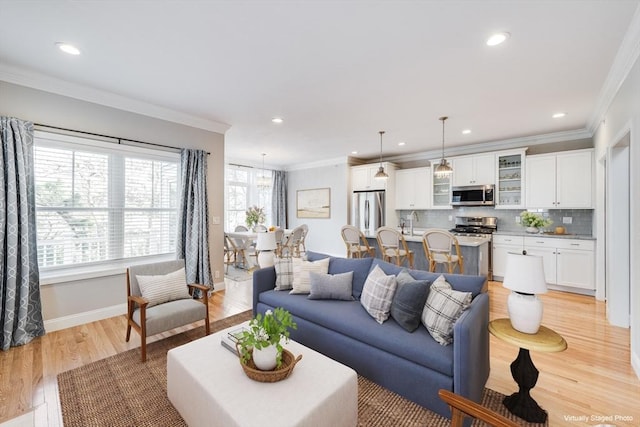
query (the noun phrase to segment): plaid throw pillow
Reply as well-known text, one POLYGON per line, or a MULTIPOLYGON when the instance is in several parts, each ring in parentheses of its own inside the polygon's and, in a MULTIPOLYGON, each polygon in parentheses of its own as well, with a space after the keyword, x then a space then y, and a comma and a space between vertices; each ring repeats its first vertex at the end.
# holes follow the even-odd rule
POLYGON ((377 264, 374 269, 369 274, 364 284, 360 300, 362 305, 365 309, 377 322, 381 324, 389 318, 390 310, 396 288, 396 277, 392 275, 387 276, 377 264))
POLYGON ((453 342, 453 325, 465 309, 467 309, 471 302, 471 293, 452 290, 451 285, 445 279, 442 275, 431 285, 427 301, 423 311, 421 321, 435 340, 442 345, 447 345, 453 342))
POLYGON ((274 266, 276 274, 276 279, 275 290, 281 291, 286 290, 291 290, 293 286, 293 274, 294 276, 292 258, 284 258, 274 257, 274 266))

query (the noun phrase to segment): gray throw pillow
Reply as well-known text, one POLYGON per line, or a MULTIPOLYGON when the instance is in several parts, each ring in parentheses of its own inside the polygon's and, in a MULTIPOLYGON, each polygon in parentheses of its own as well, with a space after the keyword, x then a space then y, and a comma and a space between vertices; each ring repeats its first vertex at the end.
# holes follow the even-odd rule
POLYGON ((430 282, 426 280, 416 280, 406 272, 404 276, 402 271, 396 279, 397 283, 397 287, 392 302, 390 312, 391 317, 403 328, 409 332, 415 331, 420 325, 422 315, 429 291, 430 282), (410 280, 405 277, 409 275, 410 280))
POLYGON ((276 283, 275 290, 280 291, 287 290, 291 290, 293 287, 293 276, 294 276, 292 259, 289 257, 284 258, 274 257, 274 266, 276 274, 276 283))
POLYGON ((308 299, 316 300, 320 299, 339 300, 343 300, 350 301, 354 300, 352 293, 353 272, 349 272, 331 275, 332 274, 322 274, 314 272, 309 272, 310 284, 310 292, 308 299))

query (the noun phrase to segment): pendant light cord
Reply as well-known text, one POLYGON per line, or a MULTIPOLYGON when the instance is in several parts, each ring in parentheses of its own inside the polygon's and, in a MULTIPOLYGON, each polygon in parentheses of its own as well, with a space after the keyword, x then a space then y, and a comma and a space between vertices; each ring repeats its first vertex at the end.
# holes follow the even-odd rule
POLYGON ((385 132, 386 131, 379 131, 380 137, 380 167, 382 167, 382 137, 385 132))

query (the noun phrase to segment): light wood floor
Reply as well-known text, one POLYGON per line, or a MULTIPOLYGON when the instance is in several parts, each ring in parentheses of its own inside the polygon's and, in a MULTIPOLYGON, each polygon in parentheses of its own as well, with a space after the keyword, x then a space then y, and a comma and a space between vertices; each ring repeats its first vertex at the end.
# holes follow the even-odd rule
MULTIPOLYGON (((604 313, 604 304, 586 296, 552 291, 543 296, 545 313, 543 323, 565 337, 569 348, 561 353, 531 353, 534 362, 541 373, 532 394, 539 404, 549 412, 551 426, 592 426, 599 423, 620 426, 640 426, 640 383, 629 363, 629 330, 607 325, 604 313)), ((124 341, 126 323, 124 315, 80 326, 50 333, 27 345, 0 352, 0 423, 30 411, 35 410, 35 426, 62 426, 57 389, 56 374, 139 346, 139 339, 134 332, 130 343, 124 341)), ((509 365, 516 357, 518 349, 491 336, 491 374, 487 386, 504 394, 510 394, 518 388, 511 377, 509 365)), ((209 308, 212 321, 246 310, 251 306, 250 283, 228 281, 226 291, 216 292, 211 299, 209 308)), ((498 282, 490 282, 491 319, 506 317, 506 291, 498 282)), ((169 335, 162 334, 153 338, 161 339, 169 335)))

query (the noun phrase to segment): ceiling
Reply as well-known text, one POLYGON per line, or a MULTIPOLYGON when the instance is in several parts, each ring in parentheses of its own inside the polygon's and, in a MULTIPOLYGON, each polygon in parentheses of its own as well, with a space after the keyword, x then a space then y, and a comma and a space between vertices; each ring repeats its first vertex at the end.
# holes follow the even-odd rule
POLYGON ((638 0, 368 1, 270 0, 256 1, 32 1, 0 0, 0 75, 27 75, 45 89, 48 81, 57 92, 71 91, 73 96, 116 95, 125 110, 134 102, 137 110, 212 130, 226 130, 225 151, 228 160, 259 165, 265 152, 268 166, 283 167, 350 156, 375 159, 380 153, 379 130, 384 130, 383 157, 441 150, 442 139, 440 116, 447 115, 445 147, 473 145, 529 136, 588 129, 616 54, 638 5, 638 0), (500 46, 488 47, 484 41, 495 31, 508 31, 512 36, 500 46), (73 43, 83 52, 78 56, 64 55, 53 46, 58 41, 73 43), (563 119, 551 119, 555 112, 567 112, 563 119), (275 116, 285 119, 280 125, 271 122, 275 116))

